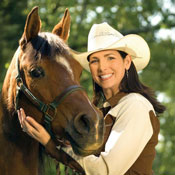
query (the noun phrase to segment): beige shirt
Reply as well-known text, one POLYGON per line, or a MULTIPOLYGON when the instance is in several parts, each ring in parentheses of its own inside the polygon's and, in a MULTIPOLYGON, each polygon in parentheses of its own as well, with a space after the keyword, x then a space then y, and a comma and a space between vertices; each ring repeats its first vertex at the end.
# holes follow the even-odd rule
MULTIPOLYGON (((115 122, 112 129, 108 139, 106 143, 104 152, 101 152, 99 157, 92 155, 85 157, 78 156, 74 154, 71 148, 64 149, 67 153, 75 159, 84 169, 87 175, 124 175, 127 171, 134 163, 137 159, 152 136, 153 134, 153 128, 150 119, 149 112, 154 110, 151 104, 146 98, 141 95, 137 93, 130 93, 119 100, 118 104, 111 108, 106 115, 110 114, 111 115, 116 118, 115 122)), ((106 103, 103 105, 107 106, 110 105, 106 103)))

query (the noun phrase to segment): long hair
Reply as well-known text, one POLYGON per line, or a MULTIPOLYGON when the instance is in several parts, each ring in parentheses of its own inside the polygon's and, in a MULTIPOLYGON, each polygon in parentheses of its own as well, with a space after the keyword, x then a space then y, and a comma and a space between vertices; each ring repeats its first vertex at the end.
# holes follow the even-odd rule
MULTIPOLYGON (((166 108, 161 103, 157 101, 154 91, 150 88, 146 86, 142 83, 140 81, 135 67, 133 62, 131 62, 131 65, 128 71, 128 74, 125 70, 125 74, 120 84, 119 88, 120 92, 130 93, 135 92, 133 93, 138 93, 144 96, 153 106, 156 113, 162 113, 164 112, 166 108)), ((93 101, 94 105, 99 106, 99 103, 102 103, 104 100, 104 96, 102 88, 96 83, 95 83, 93 79, 93 101)), ((128 54, 122 51, 118 51, 124 60, 127 55, 128 54)))

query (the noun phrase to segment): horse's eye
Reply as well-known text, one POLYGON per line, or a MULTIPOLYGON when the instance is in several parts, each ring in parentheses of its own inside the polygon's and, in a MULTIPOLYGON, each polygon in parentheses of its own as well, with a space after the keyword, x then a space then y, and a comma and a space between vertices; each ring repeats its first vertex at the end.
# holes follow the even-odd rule
POLYGON ((30 76, 34 78, 40 78, 44 77, 45 74, 43 69, 40 67, 35 67, 37 68, 32 68, 29 72, 30 76))

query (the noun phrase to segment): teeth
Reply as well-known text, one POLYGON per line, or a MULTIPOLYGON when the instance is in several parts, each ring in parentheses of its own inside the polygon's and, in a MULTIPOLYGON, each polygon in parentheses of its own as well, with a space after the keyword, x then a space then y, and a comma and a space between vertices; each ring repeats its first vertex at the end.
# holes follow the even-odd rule
POLYGON ((112 74, 106 74, 108 75, 99 76, 103 79, 108 78, 112 76, 112 74))

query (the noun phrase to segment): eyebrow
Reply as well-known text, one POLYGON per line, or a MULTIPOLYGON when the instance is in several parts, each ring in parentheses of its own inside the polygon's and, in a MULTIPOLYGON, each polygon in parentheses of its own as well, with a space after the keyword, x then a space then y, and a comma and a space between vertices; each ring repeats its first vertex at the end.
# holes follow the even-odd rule
MULTIPOLYGON (((116 56, 112 53, 108 53, 103 56, 106 57, 107 57, 111 55, 116 56)), ((98 59, 98 57, 94 56, 95 57, 91 57, 91 59, 98 59)))
POLYGON ((95 57, 90 57, 89 60, 92 59, 98 59, 98 57, 93 56, 95 57))

